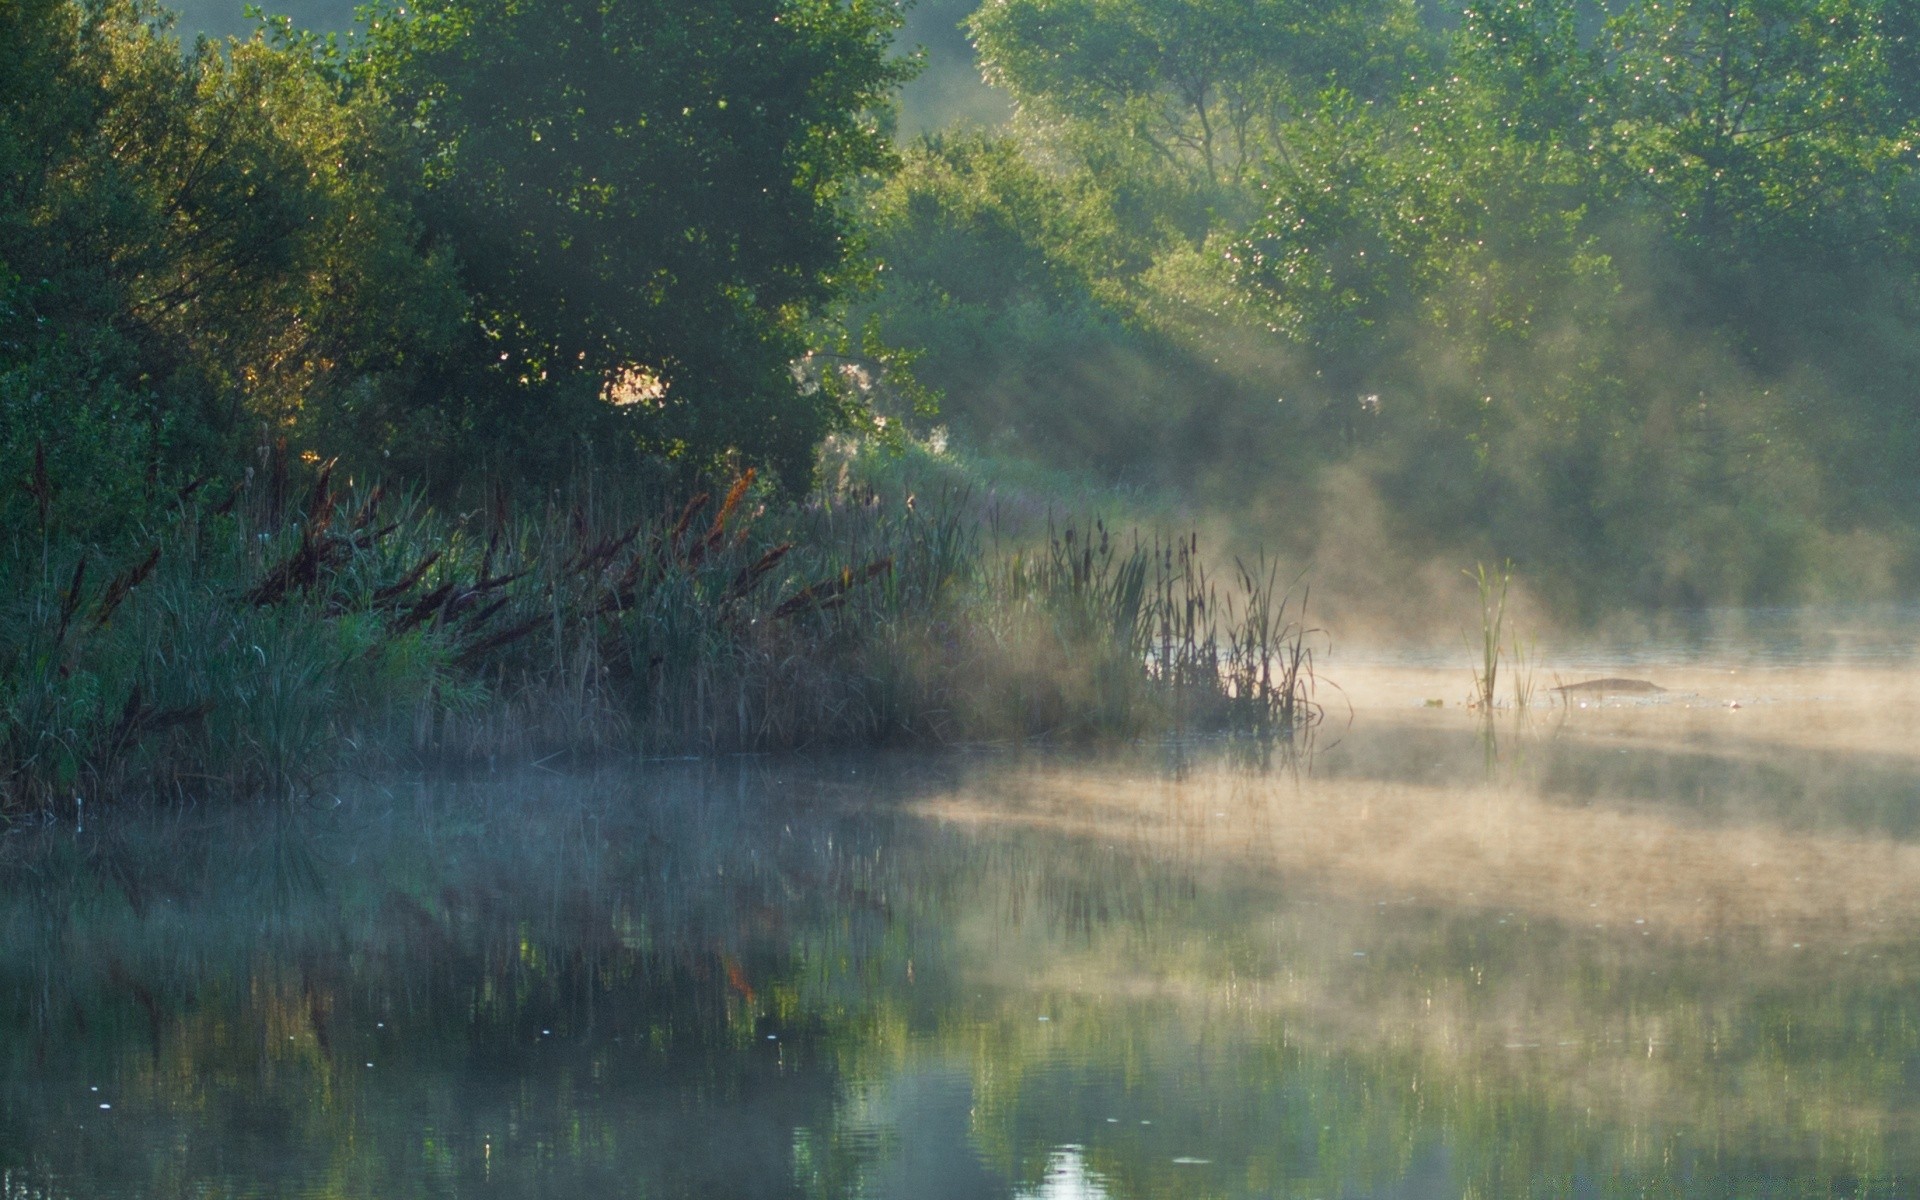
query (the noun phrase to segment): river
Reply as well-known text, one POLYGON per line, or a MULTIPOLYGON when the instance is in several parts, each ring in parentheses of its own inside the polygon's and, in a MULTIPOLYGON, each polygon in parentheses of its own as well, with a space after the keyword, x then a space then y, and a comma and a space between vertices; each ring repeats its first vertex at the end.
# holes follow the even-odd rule
MULTIPOLYGON (((1310 743, 1150 745, 1114 751, 990 748, 931 754, 522 767, 461 778, 335 780, 321 800, 287 809, 192 809, 12 831, 0 843, 0 1182, 5 1197, 1118 1197, 1903 1196, 1920 1188, 1920 690, 1906 639, 1838 654, 1830 638, 1789 653, 1641 653, 1613 665, 1666 691, 1556 703, 1544 668, 1527 712, 1468 713, 1465 670, 1391 655, 1327 664, 1330 717, 1310 743)), ((1609 671, 1599 649, 1564 681, 1609 671)))

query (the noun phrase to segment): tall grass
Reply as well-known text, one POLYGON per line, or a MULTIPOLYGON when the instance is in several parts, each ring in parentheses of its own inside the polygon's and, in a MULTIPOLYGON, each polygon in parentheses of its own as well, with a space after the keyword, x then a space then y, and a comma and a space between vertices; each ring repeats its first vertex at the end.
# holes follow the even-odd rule
POLYGON ((1512 563, 1508 562, 1498 569, 1490 572, 1484 563, 1477 563, 1474 571, 1467 573, 1477 584, 1480 622, 1479 662, 1475 668, 1473 706, 1490 712, 1496 704, 1498 679, 1504 647, 1503 641, 1508 593, 1512 577, 1512 563))
POLYGON ((518 504, 504 494, 461 516, 431 511, 414 498, 340 484, 322 465, 299 500, 278 480, 182 492, 141 542, 111 554, 42 538, 37 554, 16 554, 18 590, 0 599, 0 808, 9 813, 65 811, 98 798, 299 795, 331 773, 396 763, 611 752, 676 755, 836 746, 1149 736, 1188 731, 1283 736, 1316 723, 1312 638, 1272 567, 1238 565, 1223 588, 1208 575, 1196 539, 1117 535, 1096 519, 1013 538, 962 488, 921 496, 849 483, 796 504, 779 502, 748 473, 673 503, 632 489, 576 488, 573 497, 518 504))

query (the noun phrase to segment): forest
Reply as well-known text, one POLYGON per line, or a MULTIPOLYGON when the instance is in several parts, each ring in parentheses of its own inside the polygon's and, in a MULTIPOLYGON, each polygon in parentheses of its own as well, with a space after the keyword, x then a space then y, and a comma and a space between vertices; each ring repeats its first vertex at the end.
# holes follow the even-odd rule
POLYGON ((355 15, 253 16, 241 32, 210 37, 149 0, 11 0, 1 8, 0 344, 0 809, 64 810, 84 796, 294 795, 348 763, 614 751, 653 753, 1290 730, 1311 721, 1318 627, 1418 613, 1464 565, 1505 562, 1557 620, 1589 623, 1615 611, 1896 597, 1920 572, 1920 9, 1890 0, 999 0, 908 9, 887 0, 381 0, 355 15))

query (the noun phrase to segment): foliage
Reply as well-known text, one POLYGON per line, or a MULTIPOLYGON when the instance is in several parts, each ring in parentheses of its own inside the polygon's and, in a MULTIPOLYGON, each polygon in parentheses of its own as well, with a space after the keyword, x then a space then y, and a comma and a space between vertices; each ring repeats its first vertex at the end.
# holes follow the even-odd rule
POLYGON ((1022 102, 1082 124, 1121 131, 1145 144, 1157 158, 1209 185, 1245 182, 1267 157, 1284 154, 1292 115, 1324 87, 1337 86, 1367 94, 1389 92, 1421 56, 1414 6, 1389 0, 1344 0, 1335 4, 1279 0, 989 0, 971 20, 988 78, 1005 86, 1022 102))
MULTIPOLYGON (((1877 0, 1638 0, 1601 11, 1573 0, 1484 0, 1447 32, 1396 8, 1150 0, 994 0, 972 21, 987 70, 1019 99, 1023 119, 994 153, 1026 164, 977 171, 961 186, 914 160, 893 189, 942 214, 957 238, 987 212, 1047 211, 1013 241, 981 232, 962 255, 938 237, 895 237, 905 205, 876 208, 887 329, 928 349, 926 379, 948 389, 956 419, 990 393, 1002 427, 1062 412, 1046 422, 1126 479, 1166 456, 1207 463, 1188 495, 1238 505, 1251 493, 1339 498, 1356 478, 1386 514, 1380 533, 1414 565, 1427 553, 1514 559, 1569 606, 1788 599, 1878 575, 1851 560, 1899 558, 1920 503, 1903 464, 1920 445, 1908 374, 1920 351, 1917 120, 1911 13, 1877 0), (1190 365, 1128 374, 1057 316, 1064 302, 1029 284, 963 309, 923 280, 993 279, 996 267, 1021 280, 1068 280, 1137 352, 1129 362, 1190 365), (1081 375, 1146 382, 1145 404, 1077 391, 1081 375), (1228 431, 1210 443, 1168 436, 1180 422, 1228 431), (1012 346, 1043 371, 997 371, 1012 346)), ((1288 525, 1304 551, 1316 540, 1298 509, 1288 525)))
MULTIPOLYGON (((358 751, 365 760, 526 744, 653 751, 1147 731, 1169 723, 1278 729, 1307 719, 1299 677, 1152 667, 1138 638, 1055 618, 1073 570, 997 570, 965 505, 856 499, 840 484, 796 506, 823 433, 858 416, 883 440, 888 405, 919 411, 919 396, 871 310, 839 325, 834 307, 858 280, 851 185, 893 162, 877 113, 906 68, 884 57, 892 5, 776 0, 699 7, 445 4, 375 10, 371 38, 357 50, 269 21, 253 39, 180 48, 162 11, 135 0, 61 1, 7 11, 24 66, 0 125, 0 466, 18 484, 0 498, 0 809, 77 808, 80 797, 295 794, 358 751), (701 477, 731 479, 725 498, 664 505, 701 477), (482 493, 461 518, 416 498, 482 493), (397 513, 374 477, 415 487, 397 513), (772 466, 790 493, 777 503, 753 465, 772 466)), ((1024 290, 1066 312, 1109 306, 1096 258, 1063 273, 1035 246, 1030 266, 968 294, 960 258, 924 278, 978 304, 1024 290)), ((1014 158, 979 147, 949 162, 947 200, 963 201, 971 165, 1033 185, 1022 208, 981 192, 966 233, 1016 242, 1056 195, 1014 158)), ((1246 637, 1190 606, 1178 627, 1195 663, 1237 662, 1288 627, 1267 582, 1246 637)), ((908 192, 878 193, 877 208, 903 199, 899 235, 932 235, 941 215, 908 192)), ((1190 552, 1158 567, 1169 588, 1199 568, 1190 552)), ((1044 245, 1073 238, 1073 219, 1049 220, 1044 245)), ((1120 315, 1101 314, 1106 337, 1134 338, 1120 315)))
POLYGON ((586 445, 601 459, 655 452, 699 468, 737 451, 803 486, 824 430, 864 414, 859 393, 798 385, 790 365, 823 338, 833 305, 862 277, 844 197, 854 181, 892 161, 879 121, 888 91, 909 69, 884 54, 896 17, 888 4, 770 0, 720 7, 537 4, 381 10, 370 40, 343 45, 269 20, 249 39, 179 45, 166 12, 147 0, 32 0, 0 16, 17 55, 0 122, 0 475, 90 481, 59 504, 63 530, 36 528, 46 501, 9 490, 0 501, 4 527, 85 539, 124 537, 192 477, 259 466, 281 438, 319 458, 342 456, 356 472, 418 479, 443 496, 501 474, 558 481, 586 445))
POLYGON ((1233 415, 1259 403, 1248 396, 1262 387, 1259 375, 1235 376, 1207 338, 1224 326, 1210 314, 1192 313, 1201 332, 1189 337, 1151 298, 1191 283, 1156 235, 1138 235, 1124 224, 1130 199, 1090 172, 1056 173, 1035 164, 1014 140, 970 134, 925 139, 904 151, 902 169, 869 196, 863 217, 878 267, 878 286, 856 306, 884 342, 915 348, 914 377, 940 394, 940 417, 964 443, 987 452, 1018 456, 1040 447, 1055 468, 1099 471, 1134 486, 1175 486, 1231 450, 1238 431, 1233 415))
POLYGON ((427 230, 453 252, 476 313, 467 387, 506 393, 503 403, 540 409, 566 388, 625 400, 646 446, 707 462, 731 447, 803 485, 818 441, 835 420, 824 393, 798 394, 789 367, 805 351, 803 319, 840 296, 859 273, 842 198, 857 177, 887 168, 892 154, 874 115, 908 69, 884 54, 897 18, 891 5, 869 0, 739 0, 697 5, 569 0, 507 4, 431 0, 376 7, 354 73, 382 92, 420 135, 427 230))
POLYGON ((1884 188, 1893 173, 1911 171, 1911 141, 1920 110, 1892 70, 1899 54, 1886 19, 1900 7, 1863 0, 1747 0, 1709 5, 1692 0, 1643 0, 1609 24, 1603 63, 1613 87, 1614 130, 1622 170, 1656 195, 1689 237, 1740 262, 1807 239, 1842 252, 1854 238, 1870 253, 1886 214, 1884 188))
MULTIPOLYGON (((416 254, 391 134, 380 112, 350 96, 318 45, 293 37, 182 50, 167 33, 164 13, 131 0, 38 4, 8 9, 16 37, 33 48, 0 124, 0 396, 0 469, 17 480, 41 457, 56 480, 88 480, 61 509, 71 536, 122 532, 157 495, 156 480, 231 464, 260 421, 282 428, 349 389, 378 388, 445 341, 462 308, 442 262, 416 254)), ((10 492, 0 504, 13 529, 23 528, 20 496, 10 492)))

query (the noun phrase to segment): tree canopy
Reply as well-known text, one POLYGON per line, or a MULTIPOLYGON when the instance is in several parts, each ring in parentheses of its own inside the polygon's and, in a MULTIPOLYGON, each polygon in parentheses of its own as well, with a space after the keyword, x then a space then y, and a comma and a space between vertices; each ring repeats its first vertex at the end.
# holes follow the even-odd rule
POLYGON ((1242 182, 1257 173, 1266 159, 1285 153, 1287 123, 1325 87, 1342 87, 1365 95, 1392 91, 1420 56, 1414 7, 1408 0, 1186 0, 988 0, 970 20, 988 77, 1006 86, 1024 103, 1070 119, 1126 132, 1167 163, 1193 172, 1209 183, 1242 182))
POLYGON ((845 194, 858 177, 888 168, 893 152, 877 116, 908 69, 886 51, 898 15, 880 0, 723 0, 698 4, 596 0, 412 0, 376 6, 356 74, 387 97, 421 140, 427 230, 452 251, 472 304, 491 383, 533 397, 567 387, 618 391, 624 379, 644 378, 631 414, 649 446, 704 455, 732 447, 798 481, 810 472, 812 449, 833 418, 822 392, 798 393, 790 366, 805 350, 804 325, 860 273, 845 194))
POLYGON ((408 216, 407 171, 385 111, 355 96, 312 43, 255 41, 181 50, 160 10, 131 0, 36 0, 5 9, 7 42, 23 50, 0 111, 0 456, 13 479, 36 457, 50 461, 51 478, 85 482, 62 508, 82 528, 124 513, 163 480, 231 463, 260 421, 277 428, 355 388, 377 387, 444 340, 462 305, 436 255, 419 251, 408 216))
POLYGON ((78 527, 106 529, 194 474, 241 470, 260 446, 281 442, 451 486, 474 471, 562 472, 584 438, 705 468, 731 453, 804 484, 820 436, 846 414, 836 391, 808 385, 793 368, 864 269, 848 189, 893 163, 884 121, 889 92, 911 67, 888 52, 897 13, 881 0, 730 0, 713 4, 443 1, 374 7, 367 35, 340 42, 267 20, 252 38, 180 45, 166 11, 147 0, 26 0, 0 9, 9 62, 0 79, 0 461, 6 475, 91 480, 86 499, 61 508, 78 527))
MULTIPOLYGON (((1920 514, 1911 458, 1920 451, 1920 70, 1920 16, 1896 0, 1474 0, 1455 11, 1383 0, 986 0, 971 22, 986 72, 1016 96, 1021 116, 1001 143, 918 148, 874 215, 889 267, 882 326, 934 347, 923 373, 962 418, 979 405, 977 380, 1017 375, 1050 356, 1027 338, 975 338, 971 356, 944 350, 1021 313, 1041 313, 1072 342, 1063 314, 1095 311, 1114 338, 1087 361, 1127 360, 1100 411, 1110 424, 1162 429, 1149 438, 1102 430, 1102 445, 1141 445, 1189 478, 1197 461, 1238 496, 1279 479, 1302 498, 1319 472, 1361 479, 1402 545, 1474 542, 1564 579, 1603 579, 1643 600, 1749 599, 1841 567, 1821 530, 1889 529, 1920 514), (992 280, 980 265, 957 273, 952 235, 966 230, 1032 285, 999 309, 929 280, 992 280), (1040 186, 1003 165, 1010 153, 1040 172, 1059 212, 1099 211, 1100 222, 1027 221, 1016 244, 977 217, 1018 210, 1040 186), (952 215, 948 237, 909 234, 935 209, 952 215)), ((1045 412, 1075 377, 1064 364, 1016 403, 1001 395, 986 410, 1045 412)))
MULTIPOLYGON (((1410 0, 986 0, 968 22, 985 72, 1018 102, 1007 131, 894 147, 885 110, 911 65, 888 45, 901 19, 891 0, 383 0, 362 36, 335 43, 269 21, 253 38, 182 46, 150 0, 21 0, 0 9, 9 60, 0 88, 0 474, 91 481, 63 518, 81 530, 125 525, 177 481, 242 469, 274 442, 453 489, 506 472, 554 479, 586 448, 704 469, 733 456, 801 484, 822 436, 869 401, 808 351, 889 344, 913 352, 960 430, 996 446, 1040 446, 1127 477, 1306 487, 1321 473, 1363 476, 1407 543, 1462 537, 1568 573, 1632 574, 1635 595, 1664 600, 1764 593, 1763 556, 1820 555, 1816 533, 1920 519, 1920 403, 1920 15, 1899 0, 1473 0, 1455 13, 1410 0)), ((8 519, 46 507, 33 486, 0 499, 8 519)))

